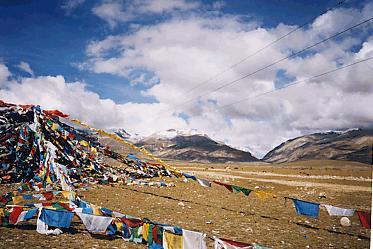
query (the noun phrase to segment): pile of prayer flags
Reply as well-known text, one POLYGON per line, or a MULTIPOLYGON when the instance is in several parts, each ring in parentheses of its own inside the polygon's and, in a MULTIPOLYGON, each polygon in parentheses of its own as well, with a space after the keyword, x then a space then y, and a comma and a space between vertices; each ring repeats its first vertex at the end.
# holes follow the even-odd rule
MULTIPOLYGON (((0 113, 0 144, 2 159, 0 170, 0 183, 12 183, 23 182, 30 185, 34 188, 45 188, 57 184, 64 190, 71 190, 82 182, 97 183, 119 182, 117 181, 129 178, 145 178, 161 176, 179 176, 179 172, 153 156, 148 152, 133 145, 129 147, 157 162, 148 164, 131 154, 127 157, 120 156, 101 145, 98 139, 98 134, 108 135, 125 144, 130 144, 122 140, 115 135, 83 125, 78 126, 73 124, 67 119, 64 119, 69 116, 57 110, 42 110, 40 106, 30 105, 16 105, 3 103, 0 113), (124 168, 109 167, 101 162, 102 156, 108 156, 128 166, 124 168)), ((20 197, 14 196, 14 203, 21 201, 20 197)))

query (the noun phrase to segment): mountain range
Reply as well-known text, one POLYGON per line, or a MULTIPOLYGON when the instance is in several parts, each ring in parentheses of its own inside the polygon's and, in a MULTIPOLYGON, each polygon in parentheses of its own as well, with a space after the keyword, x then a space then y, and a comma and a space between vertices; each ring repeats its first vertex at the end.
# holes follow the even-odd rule
POLYGON ((343 131, 333 131, 321 133, 316 133, 302 136, 291 139, 279 145, 266 154, 262 159, 258 159, 249 152, 245 151, 229 146, 222 142, 216 141, 204 134, 200 134, 196 131, 182 131, 171 129, 144 137, 137 134, 132 135, 123 129, 115 131, 117 135, 137 145, 145 148, 156 156, 166 159, 221 163, 230 162, 253 162, 262 161, 270 163, 281 163, 302 160, 325 159, 355 161, 370 164, 372 164, 373 129, 350 129, 343 131))
POLYGON ((243 151, 229 146, 221 142, 215 141, 206 135, 204 134, 199 134, 194 131, 179 131, 174 129, 170 129, 163 132, 153 134, 147 137, 141 137, 137 135, 131 136, 129 133, 122 129, 117 131, 116 134, 136 144, 136 146, 143 147, 156 156, 167 159, 182 160, 201 162, 213 162, 217 163, 234 162, 249 162, 260 161, 256 157, 252 156, 250 152, 243 151))

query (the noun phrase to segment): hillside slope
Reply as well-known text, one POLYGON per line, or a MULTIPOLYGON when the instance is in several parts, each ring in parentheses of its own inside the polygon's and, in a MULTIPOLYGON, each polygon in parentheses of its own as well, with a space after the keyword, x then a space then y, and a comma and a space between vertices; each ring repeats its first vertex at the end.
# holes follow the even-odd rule
POLYGON ((277 163, 290 162, 300 160, 329 159, 355 161, 370 164, 372 164, 373 129, 352 129, 342 132, 335 132, 317 133, 303 136, 291 139, 281 144, 266 154, 262 160, 272 163, 277 163))
POLYGON ((161 136, 153 135, 142 139, 135 144, 138 146, 142 146, 157 156, 163 158, 181 160, 204 162, 249 162, 258 161, 258 159, 252 156, 250 152, 242 151, 231 147, 223 143, 217 142, 205 135, 197 134, 183 134, 179 132, 172 136, 161 136))

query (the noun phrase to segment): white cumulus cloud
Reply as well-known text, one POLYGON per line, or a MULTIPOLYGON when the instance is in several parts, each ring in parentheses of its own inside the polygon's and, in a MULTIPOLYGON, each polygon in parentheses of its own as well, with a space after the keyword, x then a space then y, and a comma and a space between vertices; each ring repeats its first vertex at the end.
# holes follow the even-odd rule
MULTIPOLYGON (((21 78, 18 82, 10 81, 8 68, 0 63, 0 97, 6 100, 19 103, 38 103, 47 108, 57 108, 98 127, 105 128, 122 128, 144 135, 170 128, 181 129, 195 129, 213 138, 241 148, 245 148, 260 157, 286 139, 304 134, 325 130, 373 126, 373 89, 371 81, 373 77, 373 65, 370 61, 294 86, 259 97, 254 96, 276 89, 275 82, 287 83, 278 73, 282 72, 298 81, 373 56, 373 39, 369 25, 318 46, 304 54, 284 61, 236 82, 219 90, 213 90, 253 72, 341 30, 368 17, 373 4, 366 4, 361 8, 340 8, 326 13, 311 24, 240 64, 229 69, 229 67, 296 27, 281 23, 272 28, 263 27, 254 20, 249 21, 239 15, 225 14, 217 10, 202 13, 189 6, 189 12, 182 15, 173 15, 166 20, 149 25, 139 26, 134 31, 108 36, 101 40, 89 42, 86 49, 87 60, 80 64, 80 68, 95 73, 106 73, 125 78, 134 85, 142 84, 146 88, 141 94, 155 98, 157 103, 132 103, 118 104, 109 99, 103 99, 97 94, 87 89, 83 82, 66 82, 63 76, 44 76, 28 78, 21 78), (222 107, 238 100, 251 97, 251 99, 229 107, 222 107), (341 16, 349 14, 347 20, 341 20, 341 16)), ((160 13, 185 8, 184 4, 195 4, 195 2, 173 1, 174 5, 167 5, 162 1, 131 1, 131 7, 141 2, 145 4, 135 10, 118 1, 104 1, 92 10, 114 27, 119 22, 125 22, 135 19, 141 12, 160 13)))
POLYGON ((17 66, 18 68, 27 73, 31 75, 32 76, 34 76, 34 73, 32 69, 29 64, 23 61, 21 61, 17 66))

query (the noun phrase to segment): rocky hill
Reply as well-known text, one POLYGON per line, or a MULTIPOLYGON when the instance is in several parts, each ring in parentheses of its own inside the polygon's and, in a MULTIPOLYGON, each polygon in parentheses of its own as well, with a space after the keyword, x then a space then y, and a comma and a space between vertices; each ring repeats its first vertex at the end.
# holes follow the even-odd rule
POLYGON ((356 161, 369 164, 372 164, 373 129, 351 129, 340 132, 333 131, 324 133, 317 133, 303 136, 291 139, 281 144, 266 154, 262 160, 272 163, 278 163, 295 161, 300 160, 323 159, 343 160, 356 161))
POLYGON ((203 162, 217 162, 221 163, 228 162, 248 162, 259 161, 258 159, 251 155, 251 153, 233 148, 223 143, 215 141, 206 135, 195 133, 197 132, 189 132, 177 131, 173 129, 160 133, 151 135, 151 136, 140 139, 136 144, 138 146, 142 146, 158 157, 170 159, 203 162))

